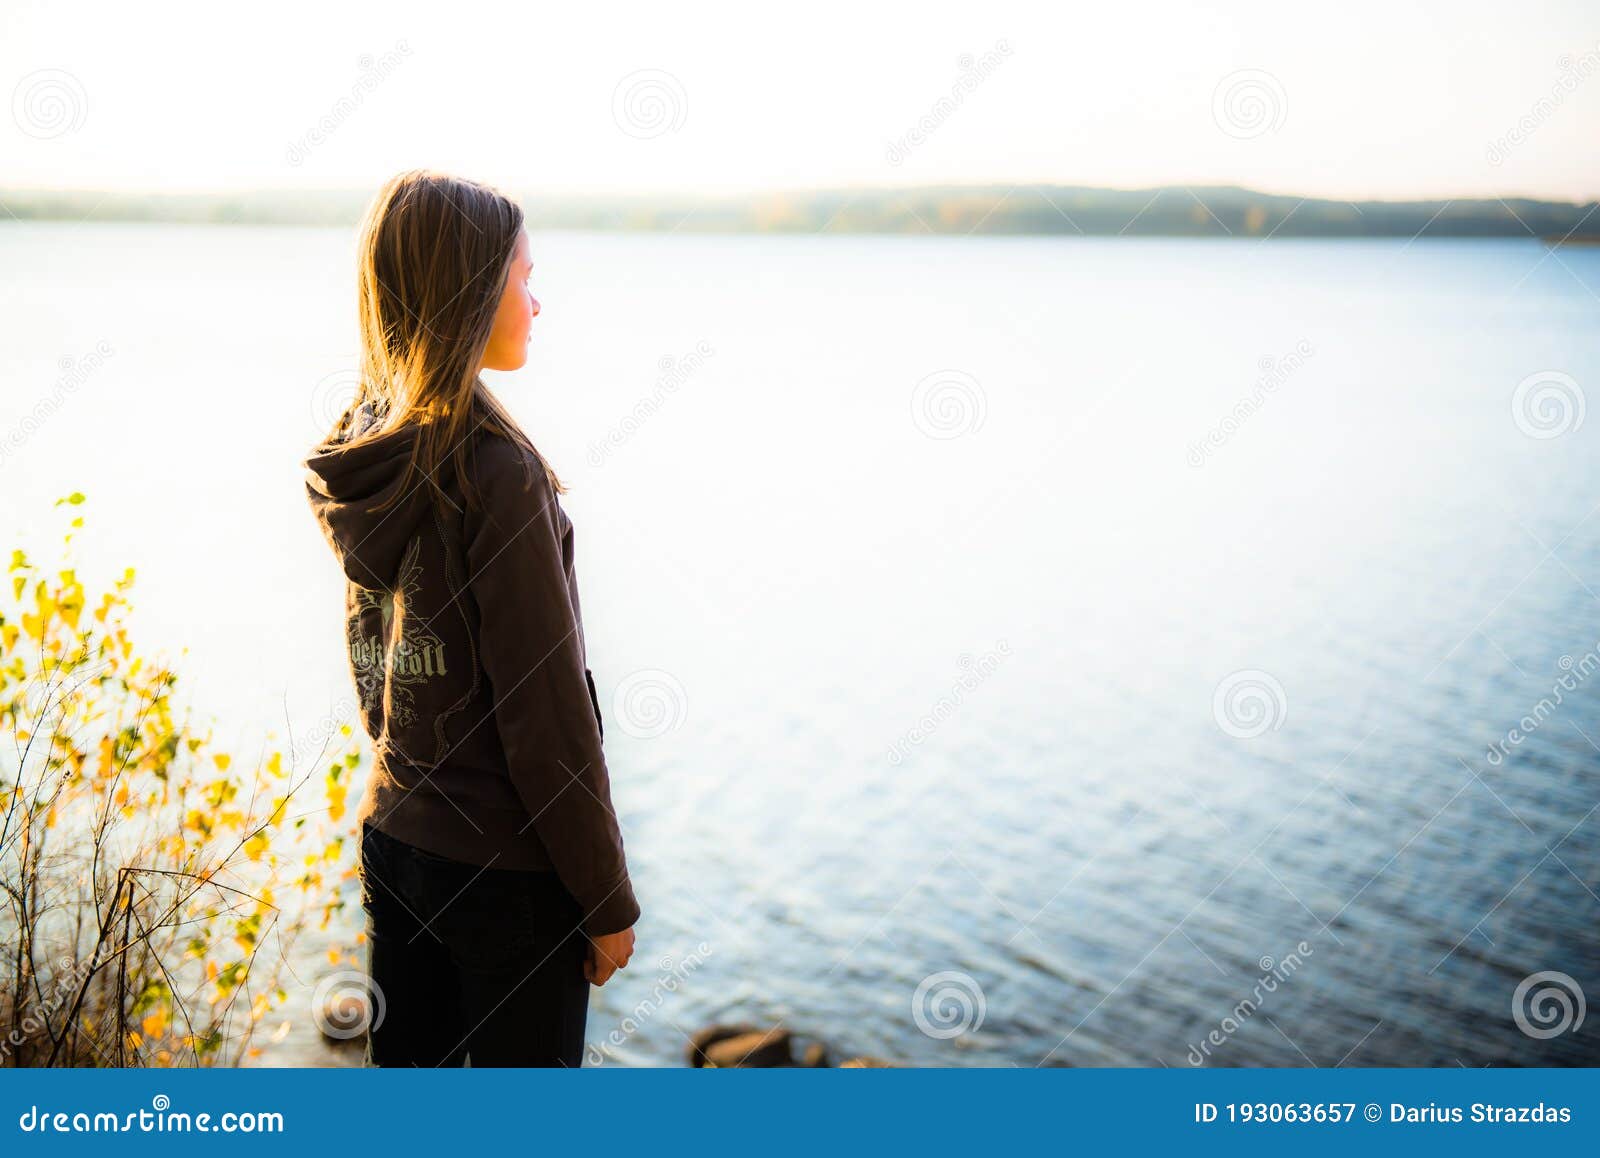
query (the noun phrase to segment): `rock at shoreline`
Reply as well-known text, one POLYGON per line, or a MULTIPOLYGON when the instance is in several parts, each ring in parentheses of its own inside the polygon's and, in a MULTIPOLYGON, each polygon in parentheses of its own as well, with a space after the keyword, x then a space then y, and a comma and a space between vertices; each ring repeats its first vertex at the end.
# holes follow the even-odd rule
POLYGON ((750 1024, 733 1025, 713 1025, 695 1035, 691 1042, 688 1060, 690 1065, 699 1068, 767 1068, 793 1066, 792 1037, 788 1030, 773 1027, 764 1031, 750 1024))
MULTIPOLYGON (((829 1052, 824 1042, 803 1038, 801 1058, 797 1062, 794 1055, 796 1040, 789 1030, 776 1026, 764 1029, 749 1023, 708 1025, 693 1036, 687 1051, 687 1063, 694 1068, 826 1068, 830 1066, 829 1052)), ((869 1056, 858 1056, 842 1063, 840 1068, 889 1068, 890 1063, 880 1058, 869 1056)))

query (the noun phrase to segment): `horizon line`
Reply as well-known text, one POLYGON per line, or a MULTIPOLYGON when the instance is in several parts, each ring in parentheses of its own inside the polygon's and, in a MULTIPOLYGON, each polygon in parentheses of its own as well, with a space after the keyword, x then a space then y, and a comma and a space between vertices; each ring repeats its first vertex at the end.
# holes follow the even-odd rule
MULTIPOLYGON (((1600 202, 1600 192, 1583 198, 1509 190, 1492 193, 1437 193, 1351 196, 1231 183, 1167 182, 1137 185, 1096 184, 1051 180, 1012 181, 986 179, 978 180, 944 180, 749 187, 716 190, 685 187, 626 189, 602 186, 541 188, 508 182, 483 182, 519 197, 701 200, 720 201, 773 197, 877 193, 882 194, 951 191, 991 194, 1041 188, 1124 194, 1149 194, 1172 190, 1230 192, 1306 202, 1319 201, 1343 204, 1400 205, 1515 201, 1584 207, 1600 202)), ((215 197, 373 196, 381 186, 380 182, 373 185, 339 184, 296 186, 254 185, 158 188, 94 184, 40 185, 21 183, 0 185, 0 197, 13 194, 44 195, 94 195, 149 199, 215 197)))

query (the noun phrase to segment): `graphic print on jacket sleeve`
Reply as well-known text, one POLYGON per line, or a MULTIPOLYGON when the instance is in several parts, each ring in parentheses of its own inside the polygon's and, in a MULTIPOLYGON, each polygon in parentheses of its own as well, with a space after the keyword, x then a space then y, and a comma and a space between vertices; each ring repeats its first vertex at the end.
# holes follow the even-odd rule
POLYGON ((412 539, 405 552, 393 590, 366 588, 352 582, 350 611, 347 628, 351 661, 364 712, 385 722, 387 732, 410 726, 416 721, 415 688, 421 682, 447 673, 444 641, 428 630, 418 598, 421 584, 420 536, 412 539))

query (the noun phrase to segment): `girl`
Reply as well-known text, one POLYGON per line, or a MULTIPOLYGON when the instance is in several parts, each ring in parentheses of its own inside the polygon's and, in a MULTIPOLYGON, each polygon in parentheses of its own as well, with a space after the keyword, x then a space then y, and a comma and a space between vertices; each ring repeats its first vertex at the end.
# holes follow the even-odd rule
POLYGON ((520 207, 491 187, 427 171, 411 171, 390 180, 367 210, 359 247, 361 383, 357 398, 306 460, 308 501, 346 576, 346 618, 350 665, 376 759, 358 814, 373 1007, 367 1058, 374 1065, 581 1065, 589 985, 603 985, 632 955, 639 909, 631 888, 602 749, 603 723, 586 656, 574 562, 574 530, 557 499, 564 485, 482 380, 481 371, 520 369, 538 303, 529 293, 530 248, 520 207))

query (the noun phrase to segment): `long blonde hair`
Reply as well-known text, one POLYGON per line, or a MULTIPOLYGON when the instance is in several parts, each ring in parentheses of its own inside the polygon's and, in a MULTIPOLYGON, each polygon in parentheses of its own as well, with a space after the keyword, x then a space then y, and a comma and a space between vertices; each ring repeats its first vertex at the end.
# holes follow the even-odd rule
POLYGON ((525 217, 519 204, 491 186, 421 168, 392 176, 372 201, 361 225, 358 260, 360 384, 356 398, 338 420, 326 441, 347 439, 358 411, 365 403, 378 419, 350 441, 358 444, 413 423, 419 432, 402 484, 377 511, 400 499, 418 473, 442 496, 438 472, 449 460, 468 505, 476 503, 468 457, 479 427, 508 438, 531 454, 558 493, 566 489, 542 455, 478 375, 525 217))

